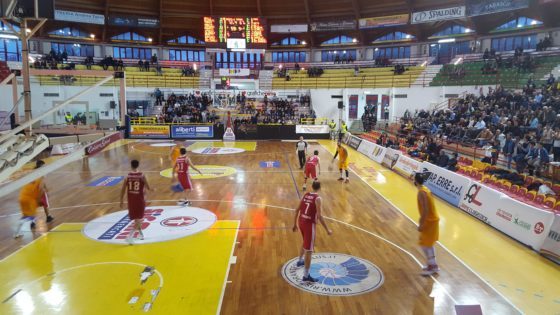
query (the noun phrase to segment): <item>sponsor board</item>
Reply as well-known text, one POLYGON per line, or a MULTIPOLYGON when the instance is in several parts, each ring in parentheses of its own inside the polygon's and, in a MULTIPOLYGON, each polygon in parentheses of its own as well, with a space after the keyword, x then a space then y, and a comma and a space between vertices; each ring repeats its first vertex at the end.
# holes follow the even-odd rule
POLYGON ((277 25, 271 25, 270 32, 273 33, 284 33, 288 34, 297 33, 307 33, 308 31, 308 25, 306 24, 279 24, 277 25))
POLYGON ((170 131, 170 127, 165 125, 131 125, 130 128, 130 134, 129 132, 131 138, 160 138, 164 139, 169 138, 170 131))
POLYGON ((427 162, 422 162, 422 172, 429 172, 430 175, 424 184, 431 190, 433 194, 441 198, 454 206, 458 207, 460 202, 466 191, 470 186, 471 182, 470 179, 466 178, 448 170, 441 168, 427 162))
POLYGON ((108 21, 108 25, 121 26, 138 27, 155 28, 159 27, 160 23, 159 19, 155 18, 145 17, 119 16, 109 16, 108 21))
POLYGON ((261 168, 280 168, 280 161, 262 161, 258 163, 261 168))
POLYGON ((505 197, 505 195, 493 189, 487 187, 476 182, 472 182, 466 190, 464 195, 459 204, 459 208, 468 213, 474 217, 487 224, 494 226, 492 223, 495 217, 494 213, 497 213, 496 204, 501 198, 505 197))
POLYGON ((495 217, 492 221, 494 227, 520 242, 529 246, 536 250, 540 250, 544 242, 548 235, 554 220, 554 215, 552 212, 536 208, 523 202, 516 200, 504 195, 503 197, 495 201, 497 204, 492 208, 496 209, 495 217))
POLYGON ((80 143, 69 143, 65 144, 57 144, 53 145, 51 152, 51 156, 56 155, 65 155, 82 149, 82 147, 80 143))
MULTIPOLYGON (((105 24, 105 16, 101 14, 97 14, 81 12, 61 10, 55 10, 55 15, 54 13, 55 20, 63 21, 94 24, 103 25, 105 24)), ((65 36, 68 34, 60 34, 65 36)))
POLYGON ((356 29, 356 20, 342 20, 340 21, 317 22, 309 24, 310 28, 310 31, 313 32, 330 31, 345 30, 352 30, 356 29))
POLYGON ((174 138, 185 139, 208 138, 213 138, 214 134, 212 125, 172 125, 171 128, 171 137, 174 138))
POLYGON ((530 7, 529 6, 529 0, 498 0, 494 1, 482 0, 468 0, 467 3, 467 16, 477 16, 502 12, 516 10, 530 7))
POLYGON ((400 151, 389 148, 387 148, 386 151, 385 155, 382 161, 382 165, 383 165, 391 169, 393 169, 397 162, 400 157, 401 153, 400 151))
POLYGON ((231 69, 221 68, 219 70, 219 75, 224 77, 233 76, 249 76, 250 74, 250 69, 246 68, 231 69))
POLYGON ((414 174, 422 170, 422 162, 414 159, 404 154, 401 154, 395 164, 393 168, 394 171, 406 177, 410 177, 414 174))
POLYGON ((364 18, 359 19, 359 29, 368 29, 385 27, 389 27, 408 24, 409 14, 400 14, 396 15, 376 17, 364 18))
POLYGON ((330 130, 328 126, 326 125, 296 125, 296 134, 329 134, 330 130))
POLYGON ((553 223, 540 250, 541 254, 542 254, 560 264, 560 214, 556 213, 553 223))
POLYGON ((430 10, 426 11, 414 12, 411 18, 411 24, 427 23, 445 20, 456 19, 464 18, 466 16, 465 12, 466 10, 465 6, 458 6, 454 7, 430 10))
POLYGON ((122 176, 104 176, 94 181, 87 185, 87 186, 94 187, 108 187, 117 185, 124 177, 122 176))
POLYGON ((245 150, 240 148, 219 147, 209 147, 205 148, 201 148, 195 149, 192 151, 193 153, 209 155, 216 155, 233 154, 245 152, 245 150))
POLYGON ((365 140, 363 140, 360 144, 357 151, 363 154, 380 164, 381 164, 385 155, 387 148, 378 145, 369 141, 365 140))
POLYGON ((352 148, 356 150, 357 150, 359 146, 362 141, 362 139, 358 137, 354 136, 350 136, 347 144, 352 148))
POLYGON ((304 267, 297 267, 296 264, 299 258, 295 258, 287 262, 282 268, 281 272, 284 279, 291 285, 301 290, 319 295, 336 296, 352 296, 367 293, 377 289, 384 283, 384 276, 381 270, 377 266, 366 260, 357 257, 344 254, 332 253, 317 253, 312 255, 312 260, 309 272, 312 277, 318 279, 318 282, 310 283, 302 281, 304 271, 304 267))
POLYGON ((93 155, 102 151, 106 148, 111 144, 123 138, 123 136, 122 132, 118 132, 105 137, 96 141, 89 145, 85 148, 85 154, 88 155, 93 155))
MULTIPOLYGON (((185 237, 198 233, 211 227, 217 221, 216 216, 211 212, 204 209, 193 207, 171 206, 155 206, 146 208, 142 225, 144 240, 138 239, 134 242, 138 244, 160 242, 167 241, 185 237)), ((128 216, 128 211, 125 210, 111 213, 95 219, 87 223, 83 229, 83 234, 89 238, 101 242, 117 244, 127 244, 126 239, 133 227, 133 223, 128 216)))
MULTIPOLYGON (((211 179, 230 176, 236 174, 236 169, 232 167, 213 165, 195 165, 202 173, 201 175, 197 172, 190 172, 189 174, 191 178, 196 180, 201 179, 211 179)), ((160 175, 167 178, 172 178, 172 168, 168 168, 160 172, 160 175)))

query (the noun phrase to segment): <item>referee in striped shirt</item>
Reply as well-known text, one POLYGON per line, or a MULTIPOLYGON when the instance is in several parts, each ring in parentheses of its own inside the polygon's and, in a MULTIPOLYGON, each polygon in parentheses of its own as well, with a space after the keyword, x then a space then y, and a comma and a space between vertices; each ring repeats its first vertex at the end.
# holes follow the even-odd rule
POLYGON ((300 140, 296 143, 297 152, 300 165, 300 169, 303 169, 304 166, 306 161, 306 157, 307 149, 308 145, 306 141, 303 140, 303 136, 300 136, 300 140))

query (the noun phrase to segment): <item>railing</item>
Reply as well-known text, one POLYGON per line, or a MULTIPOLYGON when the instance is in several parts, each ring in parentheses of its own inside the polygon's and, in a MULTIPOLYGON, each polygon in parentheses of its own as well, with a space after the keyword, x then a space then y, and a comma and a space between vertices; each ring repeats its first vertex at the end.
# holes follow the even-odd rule
POLYGON ((425 71, 419 74, 385 75, 377 75, 353 77, 317 77, 313 78, 303 77, 296 77, 292 78, 288 81, 284 79, 282 80, 273 80, 273 89, 300 89, 323 88, 365 88, 388 87, 424 87, 429 86, 432 80, 425 71))
POLYGON ((151 124, 155 124, 157 122, 157 118, 155 117, 137 117, 139 118, 135 118, 131 119, 130 123, 133 125, 151 124))
MULTIPOLYGON (((163 76, 146 76, 142 77, 136 76, 132 76, 126 77, 126 83, 127 87, 148 87, 171 88, 199 88, 199 77, 189 77, 167 76, 163 76)), ((85 76, 68 76, 64 77, 54 76, 36 76, 32 78, 32 82, 42 85, 52 85, 75 86, 87 86, 92 85, 105 77, 85 76)), ((119 79, 113 79, 106 83, 105 86, 119 86, 119 79)))

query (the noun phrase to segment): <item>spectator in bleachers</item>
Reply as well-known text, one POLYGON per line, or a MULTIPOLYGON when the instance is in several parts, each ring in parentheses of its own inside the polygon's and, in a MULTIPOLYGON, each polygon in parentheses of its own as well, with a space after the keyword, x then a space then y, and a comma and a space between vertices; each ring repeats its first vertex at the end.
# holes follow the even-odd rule
POLYGON ((528 154, 528 159, 527 164, 531 167, 529 171, 531 176, 535 171, 537 176, 540 176, 540 169, 542 165, 549 163, 548 151, 543 147, 541 143, 537 143, 535 148, 534 142, 530 143, 534 147, 528 154))
POLYGON ((144 63, 144 70, 148 72, 150 71, 150 62, 147 60, 145 60, 144 63))
POLYGON ((507 164, 507 168, 511 170, 511 163, 513 159, 513 155, 515 152, 516 143, 512 138, 511 134, 507 134, 505 142, 501 149, 503 153, 506 158, 507 164))
POLYGON ((436 165, 441 167, 443 168, 447 168, 449 163, 449 156, 444 152, 446 151, 442 150, 439 153, 439 155, 436 162, 436 165))
POLYGON ((158 58, 156 54, 154 53, 151 57, 151 63, 155 65, 156 64, 158 64, 158 58))
POLYGON ((126 70, 124 68, 124 63, 122 59, 119 59, 117 63, 117 70, 122 71, 126 70))
POLYGON ((144 71, 144 64, 142 60, 140 59, 137 64, 139 69, 139 71, 142 71, 140 72, 144 71))

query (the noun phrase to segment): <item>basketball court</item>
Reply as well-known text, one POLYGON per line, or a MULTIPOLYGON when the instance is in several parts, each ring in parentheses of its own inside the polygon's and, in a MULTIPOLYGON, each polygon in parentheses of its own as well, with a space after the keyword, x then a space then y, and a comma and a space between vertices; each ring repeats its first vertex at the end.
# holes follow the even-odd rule
POLYGON ((293 212, 302 194, 303 175, 298 167, 294 144, 289 142, 175 142, 121 140, 96 156, 72 163, 46 176, 54 222, 47 227, 42 217, 35 232, 27 231, 22 239, 12 240, 12 229, 19 215, 16 193, 3 198, 0 210, 1 245, 0 312, 4 314, 138 314, 296 314, 451 314, 481 308, 484 314, 560 313, 560 291, 555 284, 560 280, 553 263, 461 212, 438 200, 436 205, 442 218, 440 244, 436 249, 442 272, 432 277, 419 276, 422 254, 417 246, 415 188, 411 183, 349 148, 352 172, 350 184, 339 183, 337 171, 327 171, 335 146, 330 140, 311 144, 311 150, 319 150, 322 163, 322 195, 325 201, 324 213, 333 232, 331 237, 318 228, 312 273, 322 280, 313 286, 303 283, 293 263, 301 244, 301 234, 292 232, 293 212), (155 191, 148 194, 149 206, 145 240, 133 246, 126 245, 122 237, 130 223, 119 205, 120 179, 126 175, 129 159, 140 159, 142 170, 155 191), (195 177, 190 207, 177 207, 176 202, 181 196, 171 191, 169 147, 157 143, 180 143, 188 147, 193 164, 202 166, 203 176, 195 177), (241 149, 223 152, 208 150, 196 154, 194 150, 210 148, 241 149), (515 270, 532 270, 526 274, 512 274, 515 270))

